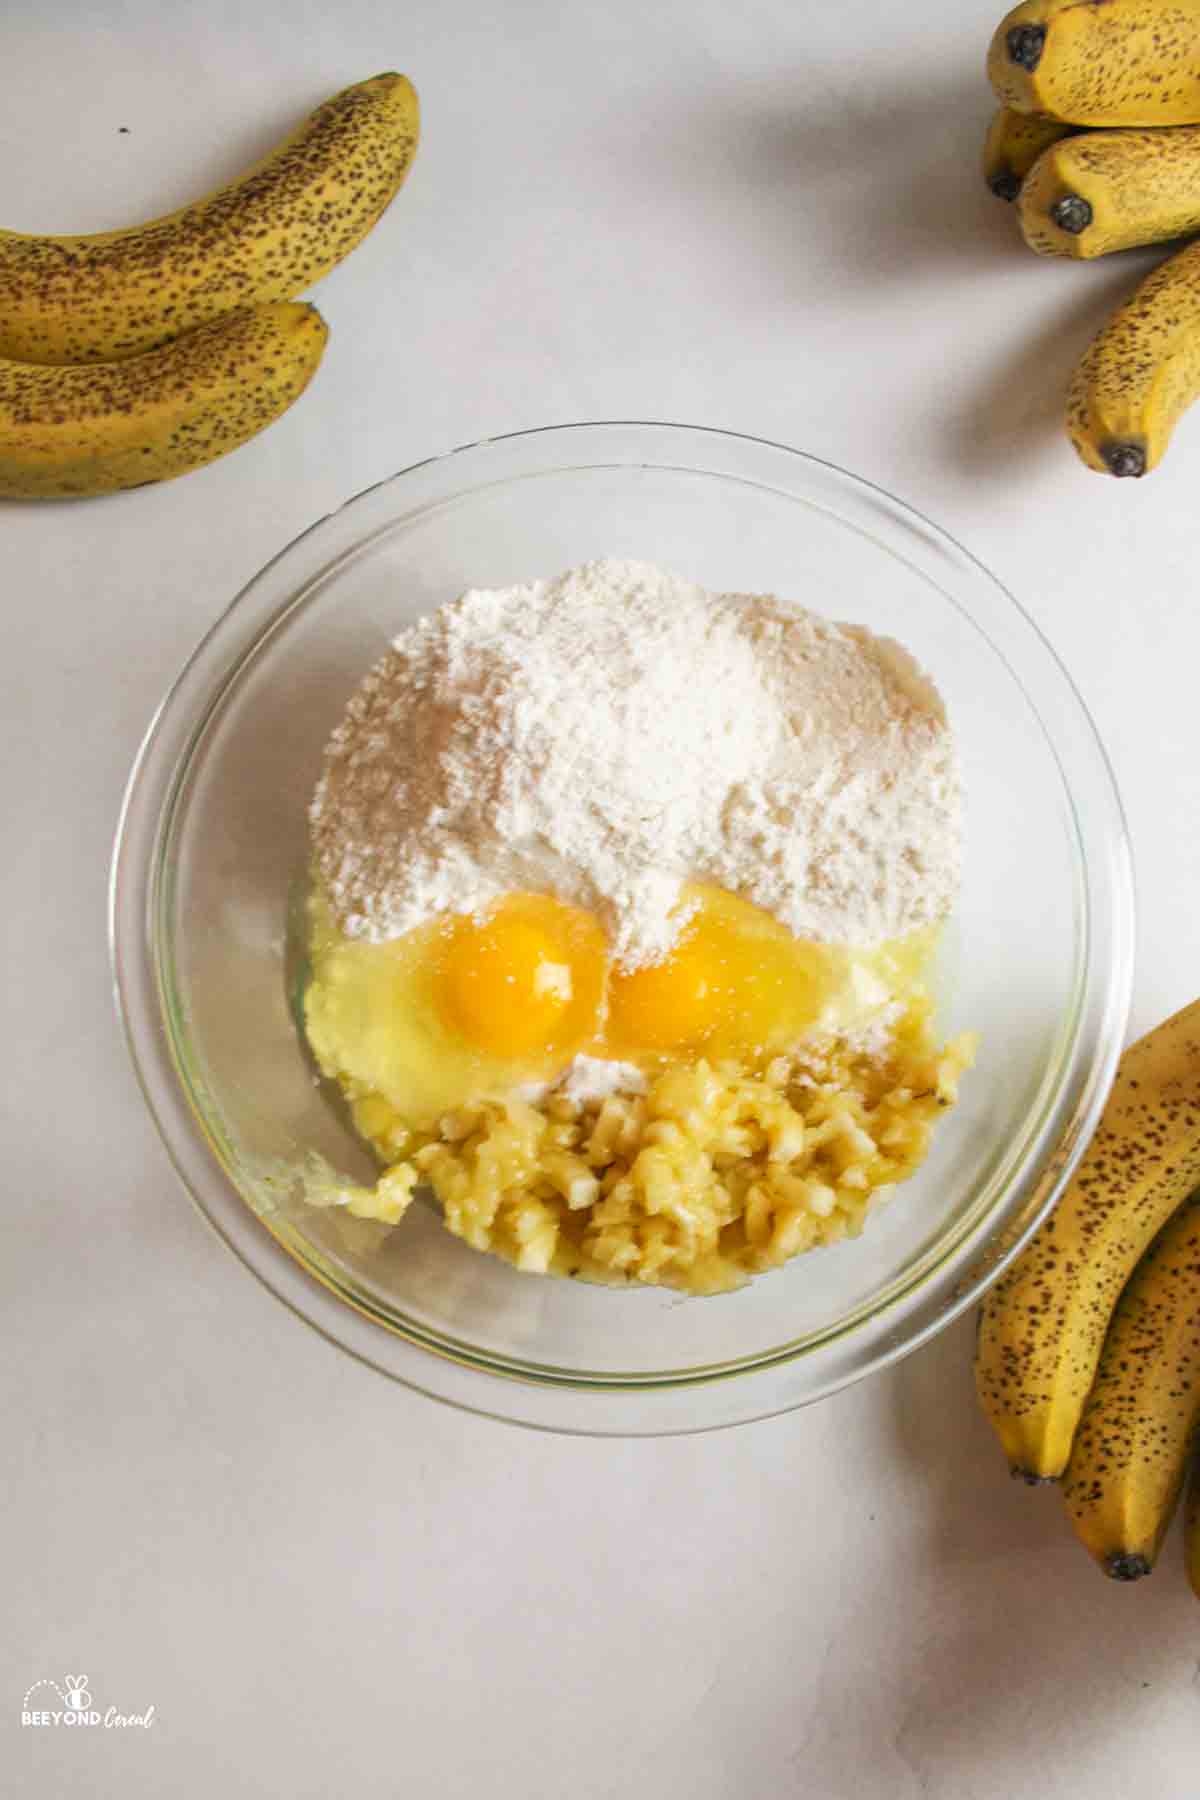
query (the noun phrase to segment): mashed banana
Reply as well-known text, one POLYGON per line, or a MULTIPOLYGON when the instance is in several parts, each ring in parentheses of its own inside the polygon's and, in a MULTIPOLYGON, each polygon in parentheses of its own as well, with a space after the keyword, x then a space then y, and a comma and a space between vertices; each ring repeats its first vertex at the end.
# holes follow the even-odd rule
POLYGON ((583 1103, 552 1092, 540 1101, 489 1101, 448 1113, 433 1131, 414 1133, 380 1095, 349 1095, 356 1124, 388 1166, 377 1185, 338 1194, 356 1215, 396 1222, 421 1182, 431 1185, 449 1229, 473 1247, 501 1255, 522 1270, 583 1277, 608 1283, 664 1285, 700 1295, 724 1291, 809 1249, 859 1234, 874 1201, 923 1161, 935 1121, 957 1096, 958 1079, 974 1058, 974 1037, 967 1033, 939 1050, 930 1033, 929 1003, 914 1001, 883 1057, 867 1055, 844 1040, 809 1047, 801 1057, 777 1058, 757 1074, 729 1063, 677 1065, 653 1077, 643 1095, 616 1094, 583 1103))

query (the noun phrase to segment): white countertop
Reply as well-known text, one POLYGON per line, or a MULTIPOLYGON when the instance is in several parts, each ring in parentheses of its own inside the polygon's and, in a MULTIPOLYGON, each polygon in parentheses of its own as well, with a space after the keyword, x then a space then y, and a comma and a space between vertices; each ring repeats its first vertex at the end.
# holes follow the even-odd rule
POLYGON ((501 431, 586 418, 663 418, 726 427, 812 449, 930 512, 1009 584, 1071 668, 1111 754, 1129 814, 1141 894, 1133 1032, 1194 997, 1200 968, 1199 415, 1150 481, 1114 485, 1078 466, 1057 421, 1067 371, 1140 259, 1087 268, 1037 261, 976 172, 989 99, 981 61, 999 7, 939 0, 891 14, 875 2, 513 0, 292 0, 183 7, 62 0, 0 22, 0 217, 8 228, 72 232, 134 222, 226 179, 338 87, 390 66, 410 73, 424 99, 425 139, 407 187, 378 230, 318 291, 333 339, 313 388, 283 421, 234 457, 175 483, 92 503, 2 509, 7 654, 0 661, 0 739, 10 849, 0 872, 6 934, 4 1321, 5 1496, 0 1785, 21 1800, 415 1796, 883 1799, 1193 1800, 1200 1787, 1199 1615, 1171 1544, 1152 1582, 1107 1585, 1070 1539, 1054 1496, 1013 1486, 973 1401, 969 1320, 894 1371, 800 1414, 714 1436, 652 1442, 555 1439, 453 1413, 356 1365, 272 1301, 209 1233, 177 1185, 136 1092, 111 1007, 103 920, 109 846, 126 771, 154 705, 194 643, 250 575, 301 529, 358 490, 430 452, 501 431), (84 1671, 97 1706, 156 1711, 149 1730, 22 1729, 26 1689, 84 1671))

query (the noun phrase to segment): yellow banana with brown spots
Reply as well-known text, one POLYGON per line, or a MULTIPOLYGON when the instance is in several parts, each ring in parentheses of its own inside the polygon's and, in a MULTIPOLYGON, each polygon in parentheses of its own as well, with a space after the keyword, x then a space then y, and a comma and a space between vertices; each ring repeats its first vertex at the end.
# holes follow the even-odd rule
POLYGON ((1200 243, 1193 243, 1156 267, 1095 338, 1075 370, 1068 390, 1066 416, 1068 433, 1081 459, 1091 468, 1120 477, 1140 477, 1154 468, 1164 455, 1178 420, 1200 395, 1200 243))
POLYGON ((1044 150, 1076 129, 1072 126, 1001 106, 996 112, 986 134, 982 158, 983 175, 987 186, 997 197, 1010 201, 1017 200, 1024 179, 1044 150))
POLYGON ((1089 259, 1133 247, 1185 236, 1200 230, 1200 125, 1166 130, 1128 130, 1082 133, 1048 147, 1037 159, 1023 183, 1018 200, 1018 218, 1027 245, 1040 254, 1089 259))
POLYGON ((1131 1581, 1151 1572, 1178 1500, 1200 1413, 1200 1199, 1186 1203, 1160 1233, 1127 1284, 1112 1319, 1093 1388, 1083 1412, 1063 1487, 1065 1509, 1077 1536, 1109 1577, 1131 1581))
POLYGON ((1026 0, 1007 14, 993 35, 986 68, 998 100, 1012 108, 1086 126, 1163 126, 1200 123, 1200 0, 1026 0))
POLYGON ((1058 1479, 1066 1468, 1079 1419, 1094 1379, 1110 1316, 1132 1270, 1159 1229, 1200 1181, 1200 1002, 1194 1002, 1126 1049, 1098 1128, 1060 1202, 984 1299, 976 1353, 976 1382, 979 1401, 997 1433, 1014 1474, 1034 1483, 1058 1479))
POLYGON ((0 358, 46 364, 74 364, 135 356, 236 308, 298 296, 345 257, 371 229, 400 187, 417 147, 419 103, 406 77, 389 72, 344 90, 319 107, 289 138, 235 182, 175 213, 127 229, 71 238, 0 232, 0 358))
POLYGON ((280 416, 304 390, 320 361, 329 333, 316 308, 306 303, 277 302, 224 316, 156 350, 114 363, 55 367, 0 361, 0 497, 32 499, 87 497, 167 479, 203 465, 238 447, 280 416))

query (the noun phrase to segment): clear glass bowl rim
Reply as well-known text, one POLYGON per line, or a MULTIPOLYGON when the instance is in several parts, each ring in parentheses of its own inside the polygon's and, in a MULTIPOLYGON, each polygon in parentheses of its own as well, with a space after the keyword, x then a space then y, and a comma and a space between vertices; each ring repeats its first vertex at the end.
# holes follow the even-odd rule
POLYGON ((812 1402, 909 1354, 973 1304, 1015 1256, 1062 1191, 1100 1115, 1123 1043, 1132 987, 1134 940, 1133 878, 1127 830, 1110 764, 1085 706, 1052 646, 996 577, 944 530, 882 488, 809 453, 742 433, 658 421, 608 420, 547 426, 485 438, 423 459, 353 496, 291 541, 252 578, 211 626, 156 709, 133 763, 118 821, 109 888, 109 937, 116 1006, 139 1085, 175 1170, 199 1213, 267 1289, 328 1340, 380 1372, 457 1407, 535 1428, 584 1435, 666 1435, 707 1430, 776 1414, 812 1402), (744 480, 735 471, 681 458, 685 444, 777 459, 834 484, 838 519, 862 530, 881 513, 954 565, 956 607, 959 584, 995 615, 984 631, 1024 688, 1033 676, 1055 706, 1035 705, 1074 804, 1088 898, 1088 950, 1074 1041, 1044 1115, 1054 1123, 1017 1170, 987 1225, 924 1275, 917 1295, 875 1312, 844 1338, 742 1369, 700 1371, 678 1380, 603 1383, 526 1376, 407 1337, 348 1302, 261 1223, 217 1161, 204 1123, 188 1100, 166 1027, 157 927, 168 823, 194 747, 229 681, 264 642, 323 563, 316 564, 282 596, 261 592, 287 563, 319 548, 320 535, 419 473, 529 444, 564 446, 564 460, 545 465, 559 473, 603 466, 603 447, 612 466, 657 466, 744 480), (661 454, 613 456, 612 444, 642 433, 661 454), (1075 779, 1088 783, 1082 813, 1075 779))

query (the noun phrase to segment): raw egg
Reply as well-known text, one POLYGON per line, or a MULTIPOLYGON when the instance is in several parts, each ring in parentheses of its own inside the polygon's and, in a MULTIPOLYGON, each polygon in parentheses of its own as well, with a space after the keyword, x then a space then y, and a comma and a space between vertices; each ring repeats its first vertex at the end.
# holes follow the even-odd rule
POLYGON ((798 940, 772 915, 722 890, 694 885, 682 895, 680 936, 665 959, 628 970, 613 964, 602 925, 591 913, 547 896, 512 893, 478 915, 446 917, 381 945, 345 939, 319 897, 314 901, 306 1011, 308 1037, 323 1069, 341 1079, 353 1103, 378 1094, 418 1130, 468 1101, 509 1096, 529 1083, 554 1082, 577 1054, 654 1069, 701 1056, 755 1066, 818 1033, 859 1030, 919 984, 933 947, 932 933, 867 952, 798 940))
POLYGON ((598 924, 587 914, 547 897, 517 894, 504 901, 482 918, 456 918, 448 928, 437 977, 438 1003, 448 1024, 479 1051, 505 1061, 542 1055, 580 1041, 594 1029, 604 981, 604 939, 598 924))
POLYGON ((800 942, 768 915, 735 897, 710 889, 693 899, 696 909, 674 948, 663 961, 628 972, 613 970, 609 986, 608 1038, 623 1056, 689 1052, 706 1048, 716 1053, 752 1056, 784 1037, 793 1042, 813 1022, 829 982, 826 953, 800 942))

